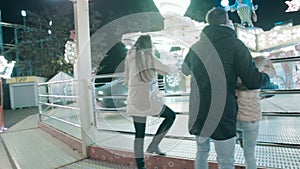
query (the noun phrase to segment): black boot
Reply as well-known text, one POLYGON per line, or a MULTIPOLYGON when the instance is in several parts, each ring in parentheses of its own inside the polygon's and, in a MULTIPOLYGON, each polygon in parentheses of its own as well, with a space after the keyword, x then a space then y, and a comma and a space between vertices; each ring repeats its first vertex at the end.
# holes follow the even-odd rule
POLYGON ((134 143, 134 152, 136 163, 138 169, 147 169, 145 168, 144 157, 144 138, 135 138, 134 143))
POLYGON ((168 107, 166 105, 164 111, 160 116, 165 118, 159 127, 156 133, 146 151, 149 153, 154 153, 163 156, 167 155, 166 154, 160 151, 159 146, 160 143, 169 130, 172 125, 173 124, 176 117, 175 113, 168 107))
POLYGON ((146 151, 149 153, 157 154, 163 156, 167 155, 166 154, 160 151, 160 150, 157 143, 153 142, 151 142, 151 143, 148 147, 146 151))
POLYGON ((144 158, 135 158, 137 166, 137 169, 146 169, 144 161, 144 158))
POLYGON ((163 156, 167 155, 166 154, 160 151, 159 146, 159 145, 165 134, 158 134, 160 135, 155 135, 152 140, 146 151, 149 153, 157 154, 163 156))

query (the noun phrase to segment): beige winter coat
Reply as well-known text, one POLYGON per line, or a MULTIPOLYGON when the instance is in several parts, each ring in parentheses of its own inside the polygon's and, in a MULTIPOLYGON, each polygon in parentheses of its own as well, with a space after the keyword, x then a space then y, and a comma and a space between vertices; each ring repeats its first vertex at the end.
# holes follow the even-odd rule
MULTIPOLYGON (((244 89, 240 90, 236 90, 237 101, 238 105, 238 111, 237 120, 240 121, 249 122, 253 122, 258 120, 261 119, 262 114, 261 111, 260 101, 259 94, 260 90, 250 90, 244 88, 244 89)), ((260 56, 253 59, 255 60, 256 65, 260 72, 268 73, 267 74, 271 77, 269 78, 274 77, 276 73, 271 61, 265 57, 260 56)), ((241 83, 239 78, 237 83, 241 83)))
POLYGON ((143 117, 153 115, 158 115, 161 111, 163 104, 164 104, 162 95, 159 92, 158 88, 157 73, 164 75, 178 72, 178 67, 174 65, 165 65, 155 57, 153 57, 153 65, 156 71, 157 71, 153 77, 150 81, 142 82, 144 81, 139 80, 138 71, 139 70, 136 64, 135 50, 133 48, 127 55, 125 61, 125 83, 128 87, 127 108, 127 114, 130 116, 138 116, 143 117))

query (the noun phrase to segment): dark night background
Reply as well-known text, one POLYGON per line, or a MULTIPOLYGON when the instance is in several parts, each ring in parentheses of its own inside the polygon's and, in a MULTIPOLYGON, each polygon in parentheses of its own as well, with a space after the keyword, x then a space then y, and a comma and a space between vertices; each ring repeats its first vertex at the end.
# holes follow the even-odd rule
MULTIPOLYGON (((287 13, 284 11, 288 8, 284 0, 253 0, 253 3, 259 5, 257 12, 258 18, 258 22, 254 23, 255 26, 263 28, 265 31, 269 30, 273 27, 275 22, 279 22, 288 20, 292 19, 295 26, 300 24, 300 11, 296 12, 287 13)), ((100 12, 103 17, 103 23, 108 22, 112 20, 130 13, 139 12, 148 12, 146 10, 154 11, 158 11, 155 6, 152 0, 94 0, 96 9, 100 11, 100 12), (109 18, 105 16, 111 14, 114 13, 114 18, 109 18), (147 6, 147 8, 143 8, 143 6, 147 6)), ((22 9, 38 12, 39 10, 43 10, 52 5, 68 1, 69 0, 0 0, 0 8, 2 12, 2 21, 5 22, 22 24, 22 17, 20 13, 22 9)), ((214 6, 220 6, 220 0, 192 0, 191 4, 186 14, 188 16, 195 20, 202 21, 207 10, 214 6)), ((236 12, 234 13, 229 12, 230 18, 235 22, 239 22, 236 12)), ((230 4, 234 4, 234 0, 229 0, 230 4)), ((4 41, 8 41, 6 36, 4 41)), ((73 4, 69 1, 70 5, 73 4)))
MULTIPOLYGON (((90 3, 95 5, 93 7, 101 14, 101 23, 100 27, 120 17, 134 13, 145 12, 157 12, 158 10, 152 0, 90 0, 90 3)), ((44 11, 48 8, 59 5, 65 5, 72 8, 72 2, 68 0, 0 0, 0 8, 2 15, 2 21, 5 22, 23 25, 23 18, 21 15, 21 10, 27 10, 37 14, 44 11)), ((288 7, 285 3, 286 0, 253 0, 253 3, 258 5, 258 10, 256 11, 258 18, 258 22, 254 23, 255 26, 261 28, 266 31, 272 28, 276 22, 281 22, 289 20, 293 20, 294 25, 300 25, 300 11, 296 12, 286 13, 285 11, 288 7)), ((191 0, 191 4, 185 15, 188 16, 195 20, 202 22, 204 19, 206 12, 214 6, 220 6, 220 0, 191 0)), ((11 43, 14 38, 12 29, 10 28, 3 27, 4 43, 11 43)), ((236 12, 233 13, 229 12, 230 19, 231 19, 236 23, 240 22, 236 12)), ((235 0, 229 0, 231 6, 235 0)), ((73 28, 67 28, 66 34, 73 28)), ((67 19, 74 19, 69 16, 66 16, 67 19)), ((60 15, 54 14, 53 15, 60 17, 60 15)), ((64 28, 60 24, 59 28, 64 28)), ((53 59, 58 60, 54 56, 53 59)), ((46 60, 47 64, 50 61, 46 60)), ((49 70, 46 67, 45 70, 49 70)), ((3 105, 9 105, 8 103, 3 105)))

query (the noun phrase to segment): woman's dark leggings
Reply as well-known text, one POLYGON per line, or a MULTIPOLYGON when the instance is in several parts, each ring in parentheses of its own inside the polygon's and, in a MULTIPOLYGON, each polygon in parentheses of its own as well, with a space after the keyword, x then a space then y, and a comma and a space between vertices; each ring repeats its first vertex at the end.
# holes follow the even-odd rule
MULTIPOLYGON (((160 116, 161 117, 165 118, 161 124, 160 125, 155 135, 156 136, 160 135, 160 134, 164 135, 168 132, 172 125, 176 117, 176 116, 175 112, 165 105, 160 116)), ((135 131, 135 138, 144 138, 145 136, 146 118, 147 117, 141 117, 133 116, 135 131)))
MULTIPOLYGON (((134 149, 135 158, 137 165, 138 169, 144 169, 144 142, 145 133, 146 121, 146 117, 141 117, 133 116, 135 130, 134 149)), ((165 118, 161 124, 160 125, 155 135, 152 140, 152 144, 158 145, 163 138, 169 130, 172 125, 174 121, 176 116, 175 112, 168 107, 164 106, 162 111, 163 111, 160 116, 161 117, 165 118)))

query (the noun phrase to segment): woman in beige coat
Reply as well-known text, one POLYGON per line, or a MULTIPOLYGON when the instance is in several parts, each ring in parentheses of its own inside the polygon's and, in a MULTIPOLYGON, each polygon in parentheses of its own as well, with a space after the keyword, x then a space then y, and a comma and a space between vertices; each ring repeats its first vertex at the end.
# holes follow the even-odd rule
POLYGON ((157 73, 164 75, 178 71, 178 67, 174 65, 166 65, 160 62, 154 55, 154 50, 151 39, 149 35, 144 35, 139 37, 133 48, 129 50, 125 60, 125 83, 128 87, 127 110, 127 114, 133 117, 133 120, 135 129, 134 152, 138 169, 145 169, 144 160, 144 149, 143 151, 146 122, 146 117, 156 115, 165 118, 161 124, 147 149, 147 153, 155 153, 161 155, 166 155, 160 151, 158 145, 169 130, 173 123, 176 117, 175 112, 165 105, 163 101, 163 96, 159 93, 157 78, 157 73))
MULTIPOLYGON (((238 140, 243 148, 246 166, 247 169, 257 169, 255 154, 255 150, 256 142, 258 136, 259 130, 259 122, 262 116, 261 108, 260 103, 261 97, 260 99, 259 94, 260 90, 249 90, 243 86, 243 84, 239 81, 238 85, 239 85, 236 91, 237 98, 238 108, 237 122, 238 140)), ((262 72, 267 73, 271 78, 275 76, 276 72, 271 60, 263 56, 259 56, 254 58, 255 63, 259 71, 262 72)))

